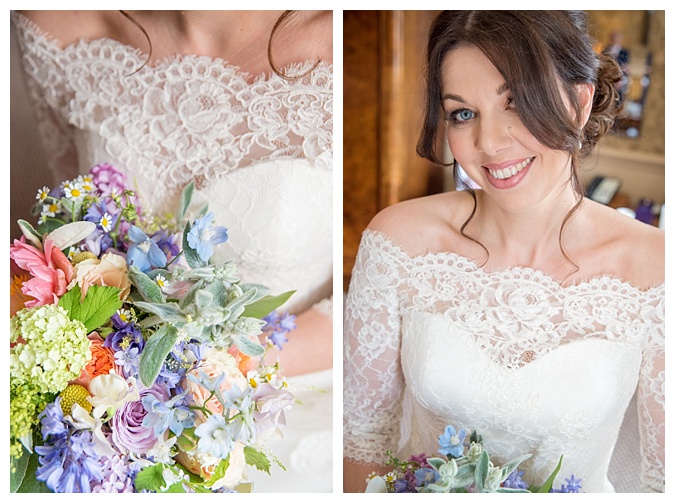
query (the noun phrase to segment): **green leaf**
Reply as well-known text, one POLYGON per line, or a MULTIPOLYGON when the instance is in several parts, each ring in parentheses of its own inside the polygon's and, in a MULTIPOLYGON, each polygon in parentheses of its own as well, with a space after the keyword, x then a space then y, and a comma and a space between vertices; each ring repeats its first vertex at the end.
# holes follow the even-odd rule
POLYGON ((489 456, 487 451, 483 450, 481 454, 480 458, 476 466, 475 477, 476 487, 478 490, 478 492, 482 492, 486 482, 489 471, 489 456))
POLYGON ((246 307, 242 316, 251 317, 260 319, 267 315, 275 309, 285 303, 295 291, 290 291, 277 296, 266 296, 259 300, 247 306, 246 307))
POLYGON ((553 485, 554 480, 561 468, 562 464, 563 456, 561 455, 558 463, 556 467, 541 487, 537 488, 533 488, 531 492, 536 493, 549 493, 553 485))
POLYGON ((241 352, 248 356, 254 357, 261 356, 264 352, 263 346, 251 340, 246 336, 238 334, 233 334, 232 338, 235 345, 241 352))
POLYGON ((221 460, 214 471, 211 477, 205 484, 207 487, 211 487, 217 481, 221 478, 224 477, 226 472, 230 465, 229 460, 229 454, 226 458, 221 460))
POLYGON ((194 182, 192 181, 182 190, 178 214, 178 222, 182 222, 189 206, 191 201, 192 196, 194 189, 194 182))
POLYGON ((208 264, 207 262, 202 260, 196 250, 191 247, 188 241, 188 235, 192 227, 191 223, 187 221, 183 234, 182 245, 184 256, 186 260, 191 268, 196 269, 207 266, 208 264))
POLYGON ((178 338, 178 331, 173 325, 164 325, 149 338, 141 355, 139 366, 139 373, 141 381, 147 388, 151 387, 156 379, 167 356, 174 346, 178 338))
POLYGON ((23 234, 28 241, 40 249, 42 249, 42 241, 41 234, 36 231, 30 223, 24 220, 20 219, 17 222, 23 234))
POLYGON ((262 453, 248 446, 247 445, 244 449, 245 460, 248 465, 256 467, 259 470, 270 474, 270 462, 268 458, 262 453))
POLYGON ((186 318, 176 303, 154 303, 139 301, 134 303, 134 306, 147 312, 157 315, 163 322, 185 322, 186 318))
POLYGON ((47 493, 51 492, 47 486, 42 482, 37 480, 35 475, 39 465, 38 462, 38 455, 34 451, 30 456, 24 477, 20 486, 16 491, 18 493, 47 493))
POLYGON ((116 287, 93 285, 89 287, 84 299, 81 300, 81 291, 79 285, 76 284, 72 289, 59 299, 58 305, 67 310, 71 319, 80 321, 85 325, 88 334, 105 323, 111 318, 122 305, 122 302, 119 297, 121 290, 116 287))
POLYGON ((145 490, 156 492, 161 491, 161 488, 165 483, 163 476, 164 465, 161 463, 157 463, 144 468, 137 474, 135 481, 135 486, 138 491, 145 490))
POLYGON ((164 300, 161 289, 157 283, 147 275, 140 270, 137 266, 131 266, 128 272, 128 276, 130 280, 144 299, 149 302, 161 303, 164 300))
MULTIPOLYGON (((256 294, 255 288, 245 292, 241 295, 233 299, 228 303, 224 307, 234 313, 236 313, 242 308, 251 302, 255 298, 256 294)), ((221 300, 223 297, 221 294, 221 300)))

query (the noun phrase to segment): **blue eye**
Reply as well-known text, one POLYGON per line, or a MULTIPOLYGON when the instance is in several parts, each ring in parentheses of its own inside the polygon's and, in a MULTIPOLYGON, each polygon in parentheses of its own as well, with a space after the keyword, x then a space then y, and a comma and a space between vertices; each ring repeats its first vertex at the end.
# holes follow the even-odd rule
POLYGON ((449 113, 447 119, 456 124, 460 124, 468 121, 475 118, 475 113, 468 109, 459 109, 449 113))

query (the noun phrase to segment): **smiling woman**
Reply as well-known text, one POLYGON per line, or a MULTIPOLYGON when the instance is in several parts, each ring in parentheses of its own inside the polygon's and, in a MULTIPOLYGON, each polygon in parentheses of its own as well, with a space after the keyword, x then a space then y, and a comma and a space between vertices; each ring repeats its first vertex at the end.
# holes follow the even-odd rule
MULTIPOLYGON (((384 474, 387 450, 400 459, 439 452, 438 439, 447 426, 479 431, 492 461, 504 464, 531 454, 522 464, 527 485, 540 486, 564 456, 554 486, 581 479, 583 492, 615 492, 606 474, 623 417, 636 388, 641 432, 642 490, 664 491, 664 233, 585 198, 578 176, 579 161, 589 154, 611 124, 616 110, 616 64, 594 52, 583 11, 444 11, 438 16, 430 31, 426 66, 427 88, 425 117, 417 148, 420 156, 441 164, 438 137, 445 134, 452 155, 473 183, 464 190, 437 194, 395 204, 380 212, 364 232, 349 288, 345 312, 345 491, 364 490, 366 475, 374 470, 384 474)), ((468 490, 487 487, 479 479, 468 490)), ((448 488, 447 472, 438 475, 448 488)))

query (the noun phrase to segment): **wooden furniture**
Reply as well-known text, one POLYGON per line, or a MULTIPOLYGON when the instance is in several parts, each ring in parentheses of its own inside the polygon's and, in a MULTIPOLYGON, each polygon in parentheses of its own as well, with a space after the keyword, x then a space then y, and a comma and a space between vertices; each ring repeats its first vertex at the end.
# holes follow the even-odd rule
POLYGON ((442 191, 442 169, 416 156, 415 150, 423 114, 423 61, 428 28, 438 11, 344 11, 343 29, 344 33, 344 145, 343 244, 344 248, 343 269, 343 289, 347 290, 361 234, 375 214, 385 207, 400 201, 442 191))

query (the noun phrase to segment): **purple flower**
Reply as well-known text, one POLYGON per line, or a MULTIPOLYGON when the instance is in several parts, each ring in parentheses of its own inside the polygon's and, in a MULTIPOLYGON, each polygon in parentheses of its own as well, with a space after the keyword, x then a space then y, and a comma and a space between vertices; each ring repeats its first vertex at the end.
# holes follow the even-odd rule
POLYGON ((137 266, 141 271, 145 272, 149 271, 152 267, 165 267, 167 262, 166 255, 161 251, 156 242, 149 238, 142 230, 135 226, 131 226, 128 233, 128 237, 132 242, 127 253, 127 262, 129 266, 137 266))
POLYGON ((118 195, 122 195, 126 189, 125 180, 125 175, 115 167, 107 163, 102 163, 91 168, 90 173, 92 176, 94 185, 96 186, 101 196, 108 197, 114 192, 118 195))
POLYGON ((124 322, 118 313, 111 317, 112 325, 116 329, 107 336, 104 342, 104 347, 112 348, 115 352, 124 351, 133 347, 137 348, 139 352, 143 350, 145 343, 141 332, 134 322, 124 322))
POLYGON ((102 480, 92 484, 91 493, 131 493, 135 492, 133 482, 138 471, 134 466, 135 465, 119 455, 112 455, 114 456, 101 458, 101 462, 102 480))
POLYGON ((203 262, 207 262, 213 254, 215 245, 225 242, 228 238, 227 229, 221 226, 212 226, 211 223, 214 216, 213 212, 208 212, 205 216, 199 219, 195 220, 194 224, 188 234, 187 241, 190 247, 195 250, 203 262))
POLYGON ((125 350, 120 350, 115 353, 115 363, 122 368, 125 378, 136 375, 137 374, 140 361, 139 348, 130 346, 125 350))
POLYGON ((168 231, 163 229, 153 235, 152 239, 156 242, 161 251, 165 254, 169 261, 180 253, 180 248, 178 242, 177 244, 178 235, 174 234, 169 234, 168 231))
POLYGON ((91 484, 101 480, 103 476, 100 467, 99 457, 94 450, 91 430, 75 430, 64 420, 60 404, 60 397, 55 402, 48 404, 39 417, 43 422, 42 426, 44 445, 35 447, 40 465, 36 471, 36 479, 42 481, 53 491, 58 493, 91 492, 91 484), (63 423, 60 427, 57 422, 63 423))
POLYGON ((528 483, 523 480, 522 477, 524 475, 524 471, 515 469, 517 470, 512 471, 509 475, 504 481, 502 485, 505 487, 515 489, 528 489, 529 487, 528 483))
POLYGON ((151 449, 155 443, 157 439, 152 428, 148 428, 142 424, 147 412, 143 405, 142 401, 146 396, 151 395, 162 401, 168 400, 168 397, 164 390, 159 385, 154 385, 150 388, 147 388, 140 391, 140 400, 126 403, 116 411, 112 421, 112 439, 115 445, 123 452, 143 453, 151 449))
POLYGON ((562 484, 560 490, 551 489, 550 493, 579 493, 581 488, 581 484, 582 480, 580 479, 575 479, 574 475, 571 475, 571 477, 566 479, 567 485, 562 484))
POLYGON ((464 440, 466 436, 466 432, 462 427, 458 433, 452 425, 447 425, 445 429, 444 434, 439 437, 439 453, 455 458, 461 457, 464 451, 464 440))
POLYGON ((419 487, 426 487, 428 484, 435 483, 439 477, 439 473, 435 470, 431 468, 421 468, 417 470, 414 473, 418 488, 419 487))
POLYGON ((277 349, 281 350, 284 343, 288 342, 287 334, 296 328, 295 321, 295 315, 291 315, 287 312, 280 316, 275 309, 269 314, 262 319, 268 323, 263 328, 263 332, 272 332, 268 335, 268 339, 277 349))

